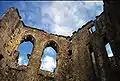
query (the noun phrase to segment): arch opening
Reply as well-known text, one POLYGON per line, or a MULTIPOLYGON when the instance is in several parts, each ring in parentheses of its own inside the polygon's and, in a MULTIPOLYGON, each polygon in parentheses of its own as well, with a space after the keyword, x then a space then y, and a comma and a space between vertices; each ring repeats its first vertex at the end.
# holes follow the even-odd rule
POLYGON ((57 53, 55 49, 51 46, 48 46, 44 49, 43 54, 41 60, 41 64, 40 69, 43 70, 47 71, 54 72, 56 67, 56 55, 57 53))
POLYGON ((24 36, 23 40, 22 40, 20 45, 18 47, 19 54, 18 59, 18 64, 21 65, 27 65, 29 61, 29 56, 31 55, 34 43, 33 38, 31 35, 26 35, 28 36, 24 36))
POLYGON ((25 42, 24 42, 19 45, 18 49, 19 53, 18 62, 19 65, 27 65, 29 60, 29 56, 30 56, 32 52, 33 44, 29 41, 25 42))

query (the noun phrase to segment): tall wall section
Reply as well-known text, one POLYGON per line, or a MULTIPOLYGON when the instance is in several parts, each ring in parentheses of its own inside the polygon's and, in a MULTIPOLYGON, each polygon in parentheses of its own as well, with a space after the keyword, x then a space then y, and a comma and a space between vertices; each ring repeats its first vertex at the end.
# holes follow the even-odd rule
POLYGON ((74 81, 96 81, 94 80, 95 76, 94 78, 95 75, 94 75, 92 63, 89 49, 90 35, 90 33, 88 29, 89 28, 94 25, 93 21, 91 21, 89 22, 75 33, 73 34, 72 39, 72 51, 73 67, 73 71, 74 69, 73 75, 74 81))
MULTIPOLYGON (((111 20, 107 11, 108 11, 105 5, 106 11, 101 13, 99 16, 97 16, 95 20, 89 22, 81 28, 76 32, 73 33, 72 40, 72 56, 74 68, 73 66, 74 71, 73 76, 73 77, 75 81, 80 81, 78 80, 85 81, 118 81, 120 80, 119 77, 120 75, 119 70, 119 52, 119 34, 118 36, 119 29, 116 29, 119 25, 120 27, 119 23, 116 23, 115 20, 118 22, 118 21, 120 18, 120 17, 116 19, 112 20, 114 19, 111 20), (108 42, 109 43, 112 49, 113 55, 111 58, 115 58, 115 59, 111 64, 110 58, 111 57, 108 57, 107 51, 105 47, 105 46, 108 42), (95 27, 95 30, 91 30, 93 31, 89 30, 92 28, 95 27), (113 67, 112 63, 115 63, 115 66, 113 67), (112 22, 113 20, 113 24, 112 22)), ((113 4, 112 7, 114 6, 113 4)), ((111 6, 110 9, 111 11, 111 6)), ((118 16, 118 13, 117 14, 118 16)))
POLYGON ((115 81, 120 81, 120 77, 119 79, 120 73, 120 36, 119 32, 120 28, 120 14, 119 7, 120 9, 120 4, 117 0, 115 1, 104 0, 104 12, 102 13, 98 16, 96 18, 94 21, 90 22, 77 31, 77 32, 73 34, 72 39, 72 44, 73 50, 72 55, 74 67, 74 72, 73 76, 76 81, 78 80, 85 81, 94 81, 92 79, 94 78, 95 80, 95 81, 115 81), (115 59, 113 61, 111 64, 111 61, 109 56, 108 58, 107 52, 105 46, 108 42, 109 43, 111 47, 113 53, 113 57, 110 57, 115 59), (92 27, 95 26, 96 31, 91 33, 89 31, 90 28, 92 27), (90 76, 93 74, 92 69, 93 69, 95 76, 90 76), (90 78, 87 76, 93 77, 93 78, 90 78), (114 66, 112 65, 114 62, 114 66), (94 58, 94 62, 93 60, 94 58))

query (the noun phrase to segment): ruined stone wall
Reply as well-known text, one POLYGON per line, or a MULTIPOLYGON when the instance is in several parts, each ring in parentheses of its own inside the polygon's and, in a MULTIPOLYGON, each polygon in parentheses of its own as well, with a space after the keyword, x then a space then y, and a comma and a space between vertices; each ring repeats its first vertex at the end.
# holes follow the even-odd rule
POLYGON ((2 31, 0 35, 2 39, 1 40, 1 48, 3 48, 3 50, 1 50, 1 54, 3 57, 0 62, 1 62, 0 70, 1 72, 0 73, 1 75, 0 80, 6 80, 17 81, 15 80, 22 81, 85 81, 93 81, 95 80, 95 76, 92 61, 91 63, 91 58, 89 49, 90 33, 87 29, 93 25, 93 21, 90 22, 86 25, 80 31, 79 29, 77 33, 74 33, 72 37, 68 37, 51 34, 49 34, 45 32, 42 30, 40 30, 26 26, 23 23, 20 19, 19 15, 16 9, 14 8, 9 8, 7 12, 3 15, 0 26, 1 26, 1 31, 2 31), (40 62, 43 51, 46 46, 51 46, 56 50, 57 54, 57 66, 54 72, 49 72, 40 70, 40 62), (18 55, 19 57, 18 46, 25 41, 29 41, 33 43, 33 48, 31 56, 29 58, 29 62, 27 66, 22 65, 18 65, 18 55), (12 19, 13 18, 15 19, 14 24, 12 19), (6 32, 3 32, 3 27, 6 32), (14 14, 13 17, 11 15, 12 14, 14 14), (10 13, 11 13, 11 14, 7 14, 10 13))
POLYGON ((74 74, 75 80, 79 80, 84 81, 84 79, 87 81, 94 81, 95 78, 95 81, 120 81, 119 77, 120 75, 119 70, 120 72, 119 60, 120 62, 119 55, 120 55, 119 48, 120 44, 119 46, 119 28, 120 24, 119 23, 120 15, 120 11, 118 11, 119 5, 120 7, 119 2, 115 1, 110 1, 104 0, 104 12, 102 12, 99 16, 98 15, 94 21, 89 22, 84 26, 76 32, 73 34, 72 39, 72 45, 73 49, 72 50, 74 69, 75 70, 73 76, 74 74), (109 42, 112 49, 115 60, 111 64, 111 61, 108 56, 106 51, 105 46, 109 42), (89 32, 89 28, 93 26, 95 26, 96 30, 96 31, 91 33, 89 32), (92 62, 93 58, 91 54, 94 54, 95 60, 96 61, 92 62), (112 64, 115 63, 114 67, 112 64), (91 80, 89 77, 89 76, 92 78, 91 80), (94 75, 95 76, 90 76, 90 75, 94 75), (91 70, 91 71, 89 70, 90 68, 91 70), (85 65, 88 64, 90 65, 85 65), (86 59, 88 60, 85 60, 86 59))
POLYGON ((2 48, 0 52, 1 52, 0 55, 4 57, 1 59, 0 60, 0 80, 3 81, 9 81, 7 80, 14 81, 51 81, 55 81, 53 80, 60 81, 67 81, 65 80, 69 79, 69 66, 66 65, 69 64, 69 59, 67 59, 69 54, 68 50, 69 46, 68 47, 70 37, 61 36, 50 34, 47 33, 42 30, 40 30, 25 26, 20 19, 18 13, 15 8, 9 8, 5 14, 3 16, 1 21, 0 22, 0 38, 1 36, 0 43, 0 48, 2 48), (57 62, 56 60, 57 66, 54 72, 49 72, 40 70, 41 61, 41 57, 43 53, 44 48, 48 46, 49 46, 53 47, 56 50, 57 54, 57 62), (31 56, 29 58, 29 62, 27 66, 21 65, 23 66, 18 65, 18 62, 17 64, 19 54, 18 50, 18 46, 25 41, 30 41, 34 44, 31 56))
POLYGON ((107 39, 105 42, 105 39, 104 34, 108 31, 105 28, 104 24, 106 23, 103 22, 104 18, 104 14, 101 14, 100 16, 95 19, 97 20, 91 21, 89 22, 76 32, 73 34, 72 39, 72 56, 74 68, 73 78, 74 76, 75 81, 79 80, 84 81, 84 80, 89 81, 97 81, 95 80, 102 81, 107 81, 107 79, 109 72, 109 62, 105 48, 105 46, 107 39), (89 29, 93 27, 94 25, 96 30, 97 31, 93 32, 89 31, 89 29), (93 64, 93 61, 92 61, 95 57, 95 61, 93 64), (92 53, 94 54, 94 58, 92 57, 92 53))
POLYGON ((13 8, 9 8, 5 14, 3 14, 2 18, 0 21, 0 81, 120 81, 120 53, 120 39, 119 35, 120 29, 119 30, 120 22, 120 17, 119 4, 120 3, 111 1, 105 0, 104 1, 104 12, 103 12, 92 21, 90 21, 77 31, 75 31, 71 37, 68 37, 59 35, 49 34, 45 31, 26 26, 24 24, 21 20, 18 12, 17 9, 13 8), (51 72, 40 70, 41 60, 44 48, 48 46, 50 46, 54 48, 57 53, 56 68, 54 72, 51 72), (28 57, 29 61, 27 66, 23 65, 18 65, 18 55, 19 57, 18 46, 25 41, 29 41, 33 43, 33 45, 32 54, 28 57), (107 53, 105 47, 106 43, 110 43, 114 56, 113 55, 114 59, 110 58, 114 60, 114 69, 112 66, 113 63, 107 55, 107 53), (91 32, 89 29, 93 27, 94 26, 96 30, 91 32), (117 9, 119 10, 114 10, 117 9))
POLYGON ((98 70, 97 74, 98 72, 98 76, 97 77, 99 81, 110 81, 108 79, 110 72, 110 64, 109 59, 107 55, 106 48, 105 50, 105 45, 109 42, 108 37, 112 37, 110 35, 112 35, 112 33, 109 35, 108 35, 109 31, 110 30, 106 28, 109 26, 106 26, 105 18, 104 17, 104 13, 102 13, 99 17, 98 16, 94 22, 94 24, 96 28, 96 32, 93 33, 91 39, 92 37, 91 42, 93 44, 91 44, 93 48, 94 51, 93 51, 95 55, 96 65, 98 70))
POLYGON ((89 47, 90 37, 90 33, 88 29, 89 27, 93 26, 94 22, 93 24, 93 21, 91 21, 89 22, 75 33, 73 34, 72 39, 72 53, 73 65, 74 73, 73 71, 73 76, 74 80, 72 81, 80 81, 78 80, 83 81, 95 81, 94 79, 95 77, 93 76, 95 76, 93 71, 93 67, 90 54, 89 47))

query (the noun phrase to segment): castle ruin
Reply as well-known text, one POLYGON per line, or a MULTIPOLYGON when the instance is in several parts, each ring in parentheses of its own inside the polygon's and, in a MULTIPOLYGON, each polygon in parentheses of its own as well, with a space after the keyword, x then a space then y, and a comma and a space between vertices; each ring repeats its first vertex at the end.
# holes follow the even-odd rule
POLYGON ((116 0, 113 1, 109 0, 103 0, 104 4, 104 11, 98 16, 97 16, 95 20, 90 21, 77 31, 73 32, 73 35, 70 37, 60 35, 50 34, 42 30, 41 30, 26 26, 24 24, 21 20, 21 18, 16 8, 9 8, 3 15, 1 20, 0 18, 0 81, 120 81, 120 28, 120 13, 119 9, 120 7, 120 3, 116 0), (43 53, 44 48, 50 46, 54 48, 57 53, 57 57, 56 62, 57 65, 54 72, 52 72, 44 71, 40 69, 41 61, 41 57, 43 53), (29 58, 29 62, 27 66, 23 65, 18 65, 18 57, 19 53, 18 50, 18 46, 25 41, 29 41, 34 44, 31 56, 29 58), (108 57, 105 48, 105 44, 109 43, 113 52, 113 57, 108 57), (88 31, 93 27, 95 27, 96 31, 88 31))

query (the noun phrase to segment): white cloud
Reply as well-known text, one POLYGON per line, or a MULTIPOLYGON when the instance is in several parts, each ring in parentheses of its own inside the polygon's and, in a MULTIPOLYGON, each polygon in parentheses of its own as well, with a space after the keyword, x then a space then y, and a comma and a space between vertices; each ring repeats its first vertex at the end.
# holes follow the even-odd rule
POLYGON ((50 45, 50 47, 46 47, 44 50, 44 54, 43 55, 56 56, 56 51, 54 49, 54 47, 53 49, 50 45))
POLYGON ((23 59, 24 58, 20 57, 18 59, 18 64, 21 65, 22 65, 22 61, 23 59))
MULTIPOLYGON (((72 32, 83 26, 88 21, 92 19, 95 19, 95 16, 99 15, 103 10, 103 2, 101 1, 69 1, 60 1, 42 2, 26 2, 20 1, 22 2, 15 2, 11 5, 18 8, 21 16, 22 16, 22 20, 23 20, 25 24, 39 29, 42 29, 48 32, 49 33, 53 33, 61 35, 66 35, 64 36, 72 35, 72 32)), ((4 4, 6 4, 5 2, 4 4)))
POLYGON ((55 34, 64 35, 72 35, 71 31, 72 33, 72 28, 69 28, 55 24, 55 28, 53 30, 55 34))
POLYGON ((18 64, 21 65, 27 65, 28 63, 27 64, 27 59, 23 59, 25 58, 21 56, 18 58, 18 64))
POLYGON ((41 10, 42 19, 41 17, 42 24, 43 22, 44 24, 47 23, 51 24, 52 27, 49 27, 52 32, 52 33, 68 36, 68 35, 72 35, 72 32, 76 30, 86 23, 88 21, 95 18, 95 16, 99 15, 103 10, 103 2, 101 1, 102 2, 98 1, 85 1, 87 2, 79 1, 76 2, 72 1, 73 2, 67 1, 67 2, 65 1, 61 2, 57 1, 56 3, 54 0, 50 6, 46 7, 42 7, 41 10), (47 16, 47 17, 45 16, 46 14, 47 16))
POLYGON ((56 62, 53 58, 49 56, 45 56, 45 58, 42 58, 41 62, 41 66, 40 69, 49 71, 53 72, 55 67, 56 67, 56 62))
POLYGON ((108 56, 108 57, 112 57, 113 55, 113 53, 109 53, 108 56))

